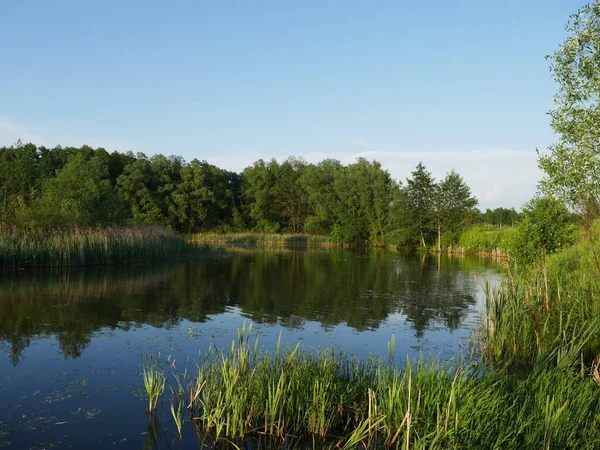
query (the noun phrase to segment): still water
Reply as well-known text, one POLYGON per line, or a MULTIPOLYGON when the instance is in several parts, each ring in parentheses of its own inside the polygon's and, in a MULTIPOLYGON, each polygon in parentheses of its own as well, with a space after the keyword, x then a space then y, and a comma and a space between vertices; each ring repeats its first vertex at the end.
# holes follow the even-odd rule
POLYGON ((396 335, 396 360, 422 355, 444 359, 452 358, 464 346, 473 328, 479 324, 484 305, 483 287, 487 283, 496 284, 501 276, 496 263, 486 259, 395 253, 380 250, 338 249, 257 249, 238 247, 218 250, 193 260, 129 267, 0 273, 0 448, 199 448, 199 442, 190 435, 179 441, 172 439, 174 426, 165 413, 161 433, 149 432, 140 366, 142 354, 157 353, 176 361, 177 369, 193 368, 200 351, 205 352, 211 344, 227 347, 244 321, 251 321, 263 347, 272 350, 281 331, 283 343, 314 348, 336 346, 358 356, 386 355, 389 337, 396 335))

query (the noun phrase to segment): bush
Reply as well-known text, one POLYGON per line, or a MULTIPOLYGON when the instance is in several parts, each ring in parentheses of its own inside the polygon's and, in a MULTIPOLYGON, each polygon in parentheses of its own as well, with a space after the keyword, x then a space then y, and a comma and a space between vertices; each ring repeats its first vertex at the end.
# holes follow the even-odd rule
POLYGON ((546 254, 551 254, 573 243, 576 236, 576 228, 570 213, 562 202, 548 197, 539 197, 533 199, 524 206, 522 220, 517 223, 515 237, 510 253, 518 263, 530 264, 538 260, 546 254))

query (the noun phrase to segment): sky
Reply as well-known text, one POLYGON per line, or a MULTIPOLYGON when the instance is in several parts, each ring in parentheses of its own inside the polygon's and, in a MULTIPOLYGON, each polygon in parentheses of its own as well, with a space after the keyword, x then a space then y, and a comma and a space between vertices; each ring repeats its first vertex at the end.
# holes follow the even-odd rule
POLYGON ((18 140, 49 146, 94 146, 113 150, 182 155, 188 162, 197 157, 228 170, 241 171, 258 159, 301 157, 312 163, 331 157, 350 164, 359 156, 380 161, 395 179, 405 182, 420 160, 438 180, 453 168, 461 174, 479 200, 481 208, 520 207, 533 196, 542 173, 537 166, 536 148, 544 152, 556 139, 551 130, 548 112, 557 89, 544 56, 553 53, 567 36, 564 28, 569 16, 584 4, 574 0, 549 0, 311 1, 131 1, 0 0, 0 145, 11 145, 18 140))

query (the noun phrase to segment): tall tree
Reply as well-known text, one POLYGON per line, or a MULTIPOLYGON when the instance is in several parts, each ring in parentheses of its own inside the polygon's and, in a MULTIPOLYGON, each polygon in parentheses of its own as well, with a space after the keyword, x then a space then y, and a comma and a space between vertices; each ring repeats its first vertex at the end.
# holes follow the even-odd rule
POLYGON ((335 213, 339 200, 335 190, 334 180, 344 169, 339 160, 327 159, 315 165, 311 164, 307 166, 299 180, 299 183, 303 188, 306 193, 310 207, 309 214, 306 219, 305 230, 310 233, 321 234, 330 234, 335 222, 335 213))
POLYGON ((558 136, 558 142, 550 146, 548 154, 539 155, 539 164, 546 174, 546 178, 540 183, 546 193, 557 196, 573 207, 585 209, 591 205, 593 211, 600 198, 600 0, 581 8, 576 14, 572 15, 566 27, 569 36, 566 40, 551 57, 551 74, 560 87, 554 98, 556 108, 550 111, 552 129, 558 136))
POLYGON ((243 176, 242 195, 246 202, 246 206, 248 209, 248 214, 252 222, 252 227, 255 231, 266 232, 275 232, 279 231, 281 227, 280 218, 273 207, 275 199, 275 186, 279 177, 279 165, 275 159, 271 159, 268 163, 261 159, 251 166, 244 169, 243 176))
POLYGON ((108 170, 101 157, 95 156, 89 157, 85 152, 73 153, 67 163, 58 173, 56 177, 48 180, 44 185, 43 200, 43 212, 46 220, 53 219, 57 225, 80 225, 91 226, 101 224, 119 223, 124 217, 122 205, 118 198, 116 193, 110 182, 108 170))
POLYGON ((476 207, 478 200, 471 194, 471 190, 458 173, 453 170, 448 173, 444 179, 435 186, 434 200, 433 202, 435 221, 437 232, 437 248, 440 252, 442 248, 442 233, 448 231, 455 231, 469 219, 473 219, 477 213, 476 207))
POLYGON ((430 173, 420 161, 412 173, 412 178, 408 179, 405 190, 406 196, 406 212, 410 221, 412 230, 411 235, 418 237, 420 247, 427 247, 427 243, 435 229, 434 224, 434 204, 436 192, 435 180, 430 173))
POLYGON ((307 165, 305 161, 300 158, 290 157, 281 163, 279 167, 279 173, 273 189, 274 201, 272 206, 280 218, 284 227, 294 233, 298 233, 303 230, 305 222, 309 212, 309 204, 308 195, 303 186, 299 181, 303 174, 307 165))

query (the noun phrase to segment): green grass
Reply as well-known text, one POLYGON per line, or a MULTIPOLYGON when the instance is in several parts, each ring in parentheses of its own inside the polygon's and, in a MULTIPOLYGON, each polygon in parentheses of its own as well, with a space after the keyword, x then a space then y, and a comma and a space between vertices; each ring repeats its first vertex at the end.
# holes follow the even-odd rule
POLYGON ((157 226, 59 229, 19 229, 7 226, 0 226, 0 269, 12 269, 26 267, 49 267, 56 268, 74 266, 106 265, 115 264, 147 262, 157 260, 164 260, 195 248, 174 232, 157 226))
MULTIPOLYGON (((555 365, 589 364, 600 351, 600 274, 594 262, 591 244, 581 235, 580 240, 573 245, 547 257, 530 266, 517 268, 516 272, 510 272, 502 287, 488 294, 486 325, 482 332, 484 354, 495 363, 517 367, 528 367, 541 360, 553 361, 555 365)), ((599 230, 595 230, 595 239, 598 243, 599 230)))
POLYGON ((568 366, 562 367, 539 363, 526 377, 503 370, 491 370, 482 362, 463 361, 440 364, 434 361, 408 360, 403 367, 393 364, 393 358, 360 360, 334 349, 315 352, 296 347, 270 352, 258 351, 258 341, 251 339, 249 330, 243 328, 227 352, 210 352, 199 364, 188 392, 189 410, 187 420, 195 425, 199 434, 219 443, 233 442, 240 446, 248 438, 267 435, 272 449, 298 442, 293 448, 303 448, 301 443, 318 443, 325 448, 476 449, 536 449, 595 448, 600 440, 600 388, 586 372, 581 373, 568 366))
POLYGON ((514 238, 515 230, 513 227, 496 228, 490 225, 476 225, 468 228, 461 232, 458 237, 457 243, 448 247, 449 251, 469 253, 477 253, 504 256, 508 255, 514 238))
POLYGON ((250 233, 202 233, 185 236, 188 241, 203 244, 242 244, 282 246, 286 245, 295 246, 305 245, 326 246, 337 246, 343 244, 335 240, 329 236, 302 234, 272 234, 250 233))

